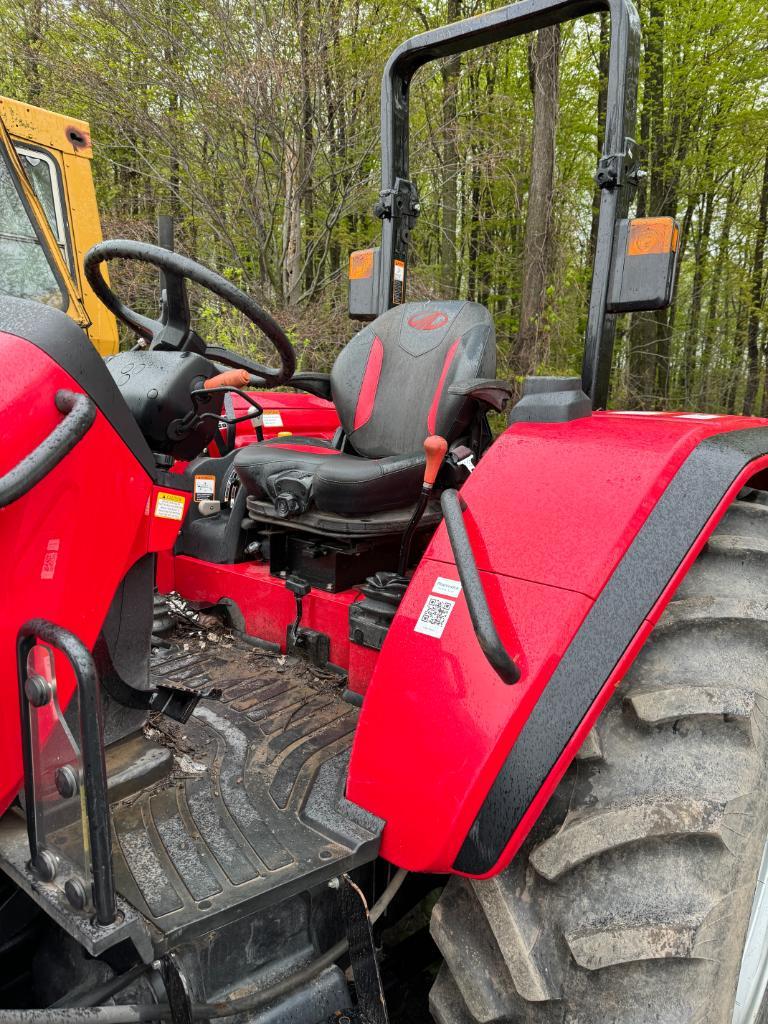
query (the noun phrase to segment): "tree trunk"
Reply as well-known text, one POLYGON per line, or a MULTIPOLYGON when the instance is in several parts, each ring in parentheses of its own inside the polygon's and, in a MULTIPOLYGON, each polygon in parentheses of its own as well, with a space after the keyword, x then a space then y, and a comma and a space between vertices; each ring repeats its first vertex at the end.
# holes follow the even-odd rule
MULTIPOLYGON (((313 121, 314 117, 310 77, 311 47, 308 20, 309 6, 297 1, 296 12, 301 71, 301 143, 299 175, 304 215, 304 234, 310 245, 314 235, 314 205, 313 172, 314 148, 313 121)), ((304 276, 304 288, 310 290, 313 280, 313 260, 307 257, 304 276)), ((299 251, 299 260, 303 256, 299 251)))
POLYGON ((761 316, 761 308, 763 292, 763 278, 766 236, 766 228, 768 224, 768 150, 767 148, 764 162, 758 224, 755 242, 750 291, 750 306, 747 330, 747 377, 743 408, 743 415, 752 415, 759 379, 759 350, 758 346, 761 316))
MULTIPOLYGON (((442 65, 442 172, 441 195, 440 274, 442 290, 450 296, 455 290, 457 261, 456 256, 457 195, 459 159, 457 140, 457 94, 461 64, 460 57, 456 55, 447 59, 442 65)), ((461 14, 460 0, 448 0, 446 14, 448 23, 458 20, 461 14)))
POLYGON ((699 330, 705 273, 714 208, 714 192, 708 191, 704 199, 704 211, 697 228, 694 249, 694 273, 691 294, 689 318, 685 337, 682 366, 679 375, 679 381, 683 394, 683 402, 688 405, 692 399, 699 340, 699 330))
MULTIPOLYGON (((710 286, 703 351, 701 361, 699 384, 699 405, 702 411, 708 411, 713 399, 709 383, 712 355, 718 330, 717 326, 720 304, 722 280, 730 242, 730 236, 733 218, 735 191, 735 173, 731 172, 718 248, 710 286)), ((715 400, 716 408, 721 406, 722 395, 718 395, 715 400)))
MULTIPOLYGON (((607 96, 610 31, 608 12, 601 12, 600 19, 599 53, 598 66, 597 129, 597 153, 602 155, 605 132, 605 124, 607 108, 607 96)), ((589 267, 593 265, 597 239, 601 194, 601 190, 595 185, 593 192, 591 226, 588 253, 589 267)))
POLYGON ((286 139, 284 162, 285 201, 283 219, 282 258, 282 284, 284 301, 289 305, 297 304, 302 292, 301 266, 301 138, 286 139))
POLYGON ((31 2, 23 4, 23 39, 28 102, 34 105, 41 105, 43 94, 40 51, 45 33, 45 23, 44 0, 31 0, 31 2))
POLYGON ((531 76, 534 109, 531 178, 526 216, 523 258, 520 323, 517 341, 517 362, 523 373, 531 373, 546 354, 548 343, 545 315, 547 300, 546 292, 551 273, 551 253, 556 136, 559 103, 560 27, 555 26, 539 30, 530 50, 531 76))
MULTIPOLYGON (((643 58, 644 76, 644 88, 641 118, 641 140, 648 148, 650 166, 648 179, 643 180, 638 198, 637 216, 659 216, 665 199, 666 151, 664 128, 665 86, 663 56, 665 17, 664 0, 650 0, 649 13, 643 58)), ((663 363, 665 345, 662 339, 667 324, 664 312, 634 314, 630 333, 629 386, 631 405, 653 405, 659 385, 663 389, 668 372, 663 363)))

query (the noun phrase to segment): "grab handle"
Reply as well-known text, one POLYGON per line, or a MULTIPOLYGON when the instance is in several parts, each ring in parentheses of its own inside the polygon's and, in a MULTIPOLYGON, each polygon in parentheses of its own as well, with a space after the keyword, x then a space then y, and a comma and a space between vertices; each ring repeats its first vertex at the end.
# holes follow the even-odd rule
POLYGON ((463 519, 464 503, 455 489, 447 489, 441 495, 441 504, 450 543, 472 623, 480 646, 486 658, 503 682, 510 685, 516 683, 520 677, 520 669, 502 644, 493 619, 463 519))
POLYGON ((96 407, 88 396, 63 389, 56 392, 54 399, 57 409, 66 416, 39 445, 13 468, 0 478, 0 509, 9 505, 23 496, 52 471, 85 435, 95 421, 96 407))

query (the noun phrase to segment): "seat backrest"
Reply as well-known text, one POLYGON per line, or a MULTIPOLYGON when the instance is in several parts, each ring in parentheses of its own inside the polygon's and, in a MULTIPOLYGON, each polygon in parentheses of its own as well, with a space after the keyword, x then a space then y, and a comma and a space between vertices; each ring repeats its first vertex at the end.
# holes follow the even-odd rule
POLYGON ((441 434, 451 443, 465 432, 477 409, 474 399, 449 393, 450 386, 473 378, 494 378, 496 370, 495 328, 490 314, 486 307, 469 301, 407 303, 393 308, 365 327, 342 350, 331 371, 331 392, 343 427, 357 453, 371 458, 418 452, 429 434, 441 434))

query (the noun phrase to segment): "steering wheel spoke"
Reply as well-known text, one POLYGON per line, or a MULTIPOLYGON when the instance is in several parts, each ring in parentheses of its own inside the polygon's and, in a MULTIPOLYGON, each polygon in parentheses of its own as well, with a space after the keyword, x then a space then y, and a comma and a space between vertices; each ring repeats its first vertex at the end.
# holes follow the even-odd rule
POLYGON ((254 377, 258 378, 258 382, 254 381, 254 385, 259 387, 270 382, 270 374, 274 372, 268 367, 251 360, 247 357, 220 346, 210 346, 206 345, 204 355, 212 361, 236 368, 244 368, 254 377))
POLYGON ((250 297, 225 278, 199 263, 162 247, 130 240, 119 239, 99 243, 86 254, 84 262, 85 275, 97 296, 110 311, 153 347, 182 351, 200 348, 200 342, 190 325, 189 306, 185 282, 194 281, 238 310, 271 341, 280 359, 280 368, 267 367, 220 346, 207 346, 204 352, 206 357, 231 367, 244 369, 263 380, 266 387, 274 387, 286 383, 294 375, 296 360, 292 344, 284 331, 269 314, 250 297), (158 321, 143 317, 125 305, 106 283, 102 271, 103 264, 114 259, 124 259, 146 263, 159 269, 163 276, 164 291, 162 320, 158 321))

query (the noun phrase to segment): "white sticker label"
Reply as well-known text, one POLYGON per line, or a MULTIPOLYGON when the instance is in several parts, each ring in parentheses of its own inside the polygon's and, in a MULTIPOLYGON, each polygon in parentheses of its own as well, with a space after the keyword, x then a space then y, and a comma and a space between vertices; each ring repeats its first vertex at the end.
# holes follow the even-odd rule
POLYGON ((403 282, 405 278, 405 262, 395 260, 394 263, 393 272, 394 280, 397 282, 403 282))
POLYGON ((283 419, 279 411, 265 411, 263 415, 263 426, 267 427, 276 428, 283 426, 283 419))
POLYGON ((158 518, 181 521, 184 516, 185 500, 183 496, 167 492, 159 491, 157 496, 154 515, 158 518))
POLYGON ((427 598, 413 631, 437 638, 441 638, 448 620, 455 606, 455 601, 431 595, 427 598))
POLYGON ((662 412, 651 410, 612 410, 610 415, 635 416, 660 416, 665 414, 662 412))
POLYGON ((60 543, 60 539, 52 539, 48 541, 46 553, 44 558, 40 576, 41 580, 50 580, 54 578, 60 543))
POLYGON ((460 594, 462 587, 460 582, 449 578, 438 577, 435 582, 432 588, 433 593, 455 598, 460 594))
POLYGON ((216 477, 212 475, 194 475, 194 490, 193 494, 195 502, 208 499, 215 499, 216 477))

